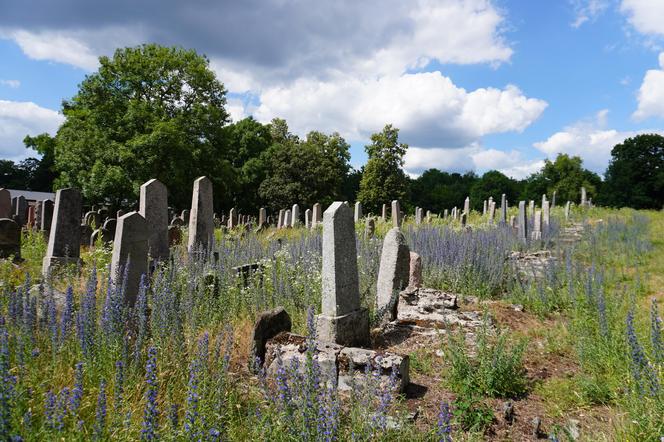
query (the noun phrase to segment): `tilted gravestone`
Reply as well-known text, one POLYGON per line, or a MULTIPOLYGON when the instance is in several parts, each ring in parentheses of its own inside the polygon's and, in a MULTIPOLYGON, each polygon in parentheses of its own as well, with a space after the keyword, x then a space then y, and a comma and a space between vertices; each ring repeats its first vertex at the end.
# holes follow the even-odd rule
POLYGON ((189 223, 188 252, 191 253, 202 250, 206 250, 212 247, 214 242, 213 203, 213 192, 212 183, 207 177, 203 176, 196 179, 193 187, 191 211, 189 215, 189 223))
POLYGON ((296 227, 299 223, 299 217, 300 219, 299 210, 299 205, 295 203, 292 207, 291 216, 291 224, 290 222, 291 227, 296 227))
POLYGON ((325 212, 323 218, 322 261, 322 313, 316 317, 318 338, 322 340, 336 343, 340 345, 362 346, 369 344, 369 318, 367 309, 361 307, 360 303, 359 280, 355 231, 352 210, 342 202, 334 202, 325 212))
POLYGON ((231 208, 229 212, 229 216, 227 226, 228 229, 233 229, 233 228, 237 227, 238 221, 238 217, 237 212, 235 208, 231 208))
POLYGON ((0 218, 0 258, 7 258, 13 256, 16 260, 20 259, 21 237, 21 228, 14 220, 7 218, 0 218))
POLYGON ((152 179, 140 186, 140 192, 139 213, 146 221, 148 232, 148 243, 151 257, 158 261, 166 261, 169 256, 168 225, 168 192, 166 186, 157 179, 152 179))
POLYGON ((117 222, 111 264, 111 274, 115 285, 125 284, 124 300, 126 305, 130 307, 134 305, 138 294, 141 276, 148 273, 148 261, 149 239, 148 225, 144 217, 137 212, 129 212, 121 217, 117 222))
POLYGON ((45 231, 49 231, 51 228, 51 224, 53 216, 54 208, 54 202, 49 199, 42 201, 42 206, 41 217, 40 222, 41 230, 45 231))
POLYGON ((377 307, 379 312, 383 312, 388 314, 390 320, 395 319, 399 292, 407 287, 409 278, 409 274, 410 252, 405 237, 398 227, 394 227, 386 234, 383 244, 379 268, 377 284, 377 307))
POLYGON ((79 262, 80 251, 81 233, 80 217, 82 206, 82 198, 80 193, 77 189, 69 188, 57 190, 52 222, 50 228, 49 238, 46 255, 43 260, 42 272, 46 275, 50 272, 53 265, 59 265, 79 262))
POLYGON ((291 216, 291 211, 292 210, 289 209, 285 210, 283 227, 287 228, 291 226, 291 221, 292 223, 291 216))
POLYGON ((12 202, 11 198, 10 193, 7 189, 1 188, 0 191, 0 218, 5 218, 10 219, 12 214, 12 202))
POLYGON ((526 209, 526 205, 525 201, 520 201, 518 208, 518 238, 523 244, 527 244, 528 233, 527 218, 526 209))
POLYGON ((266 209, 262 207, 259 210, 259 216, 258 227, 260 228, 264 228, 267 224, 267 222, 266 209))

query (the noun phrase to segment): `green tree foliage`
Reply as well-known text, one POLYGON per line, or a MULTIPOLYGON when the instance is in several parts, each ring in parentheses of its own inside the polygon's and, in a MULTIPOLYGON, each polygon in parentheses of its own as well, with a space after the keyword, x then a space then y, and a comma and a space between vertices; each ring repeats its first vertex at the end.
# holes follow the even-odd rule
POLYGON ((374 211, 378 214, 378 210, 383 204, 395 199, 400 200, 405 205, 408 192, 409 180, 403 170, 404 158, 408 145, 399 142, 398 137, 399 130, 388 123, 381 132, 371 135, 371 143, 364 147, 369 157, 364 169, 357 198, 362 202, 367 211, 374 211))
POLYGON ((488 201, 491 196, 496 203, 496 207, 499 207, 502 194, 506 195, 507 200, 513 204, 517 201, 519 187, 518 182, 498 171, 493 170, 487 172, 480 178, 475 181, 471 188, 470 193, 471 205, 476 210, 482 210, 484 200, 488 201))
POLYGON ((601 178, 595 173, 583 168, 582 158, 575 156, 571 157, 566 154, 559 154, 554 161, 546 160, 541 171, 530 176, 526 181, 522 195, 522 199, 530 199, 539 201, 544 193, 551 200, 554 190, 558 202, 570 201, 579 202, 581 187, 585 187, 589 197, 597 197, 601 184, 601 178))
POLYGON ((601 203, 616 207, 626 206, 641 209, 661 209, 664 203, 664 137, 654 134, 643 134, 626 140, 612 149, 612 158, 605 174, 605 181, 601 203))
POLYGON ((302 207, 308 207, 319 201, 324 207, 341 197, 344 183, 350 169, 349 162, 350 158, 349 145, 338 133, 328 135, 314 131, 308 134, 304 141, 289 132, 284 120, 276 119, 270 125, 269 130, 275 143, 261 155, 261 161, 265 175, 258 189, 259 198, 273 211, 289 207, 296 202, 302 207))
POLYGON ((132 48, 118 49, 112 58, 100 57, 100 69, 84 79, 72 100, 63 102, 63 110, 66 120, 57 133, 55 151, 55 165, 60 174, 56 183, 58 187, 73 186, 81 188, 86 198, 92 201, 108 201, 116 205, 136 199, 140 184, 155 177, 167 185, 171 204, 182 207, 189 204, 193 179, 207 174, 214 183, 215 197, 219 201, 226 197, 233 177, 228 153, 223 152, 222 134, 229 117, 224 107, 226 91, 210 69, 208 60, 194 51, 150 44, 132 48))
POLYGON ((414 206, 415 205, 434 212, 440 213, 455 206, 462 208, 464 203, 465 198, 471 194, 471 189, 478 179, 474 172, 468 172, 464 174, 443 172, 437 169, 429 169, 411 183, 411 193, 414 206))

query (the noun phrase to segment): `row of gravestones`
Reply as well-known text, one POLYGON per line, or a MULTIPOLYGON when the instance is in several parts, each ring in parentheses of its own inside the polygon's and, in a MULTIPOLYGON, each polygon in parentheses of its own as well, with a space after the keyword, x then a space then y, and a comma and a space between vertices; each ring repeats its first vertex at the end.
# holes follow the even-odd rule
POLYGON ((0 191, 0 258, 6 258, 12 256, 16 259, 20 259, 21 239, 21 230, 23 227, 40 230, 47 232, 50 230, 52 216, 54 208, 54 203, 50 200, 37 201, 34 205, 29 205, 25 197, 21 196, 12 199, 10 193, 7 189, 2 188, 0 191))

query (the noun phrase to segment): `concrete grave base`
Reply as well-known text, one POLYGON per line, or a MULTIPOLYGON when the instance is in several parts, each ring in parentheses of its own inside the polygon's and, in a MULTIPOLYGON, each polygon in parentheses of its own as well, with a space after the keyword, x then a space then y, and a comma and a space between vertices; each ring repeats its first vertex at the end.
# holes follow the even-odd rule
MULTIPOLYGON (((403 392, 409 383, 409 357, 392 353, 338 345, 330 342, 316 341, 316 347, 314 355, 321 371, 321 376, 329 381, 336 380, 337 388, 341 391, 347 391, 365 383, 378 381, 379 385, 386 386, 393 382, 395 391, 403 392), (369 372, 367 375, 367 367, 370 363, 369 372)), ((282 333, 267 343, 265 360, 266 372, 269 377, 276 377, 280 366, 284 369, 304 372, 307 361, 307 342, 305 337, 288 333, 282 333)))
POLYGON ((367 308, 361 308, 341 316, 337 316, 317 315, 316 320, 317 336, 324 341, 337 343, 341 345, 356 346, 368 346, 370 342, 369 325, 369 314, 367 308))

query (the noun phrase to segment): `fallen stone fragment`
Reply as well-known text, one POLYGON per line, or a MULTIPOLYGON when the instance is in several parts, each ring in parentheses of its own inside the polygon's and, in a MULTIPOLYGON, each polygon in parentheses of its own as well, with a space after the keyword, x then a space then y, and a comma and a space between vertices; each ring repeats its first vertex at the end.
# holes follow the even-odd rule
POLYGON ((290 316, 283 307, 279 307, 272 310, 261 313, 256 321, 251 341, 252 343, 249 358, 250 369, 256 368, 255 361, 265 361, 265 349, 267 341, 281 332, 290 332, 292 324, 290 316))

